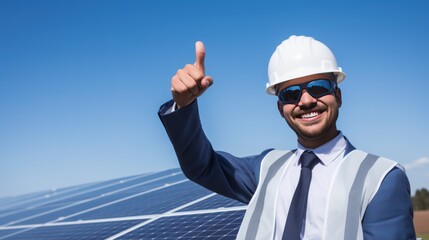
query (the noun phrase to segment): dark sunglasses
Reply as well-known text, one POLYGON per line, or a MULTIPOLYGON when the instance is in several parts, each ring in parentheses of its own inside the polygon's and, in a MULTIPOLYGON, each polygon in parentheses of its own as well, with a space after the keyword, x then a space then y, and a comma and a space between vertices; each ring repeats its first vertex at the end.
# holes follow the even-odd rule
POLYGON ((303 89, 306 89, 307 91, 312 97, 317 98, 327 95, 333 92, 337 85, 335 81, 326 79, 318 79, 312 81, 300 84, 287 87, 281 90, 278 94, 279 101, 283 104, 290 104, 295 103, 299 101, 301 97, 303 89))

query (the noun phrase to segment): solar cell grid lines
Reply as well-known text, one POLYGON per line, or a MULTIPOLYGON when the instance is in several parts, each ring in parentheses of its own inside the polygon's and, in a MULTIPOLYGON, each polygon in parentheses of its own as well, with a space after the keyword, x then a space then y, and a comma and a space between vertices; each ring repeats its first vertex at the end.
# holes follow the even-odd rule
POLYGON ((237 233, 245 211, 230 211, 228 212, 224 212, 201 214, 186 215, 173 217, 165 217, 137 229, 119 238, 120 239, 150 239, 154 238, 167 239, 190 239, 234 239, 237 233))
POLYGON ((237 233, 246 208, 244 204, 228 198, 215 194, 188 180, 182 173, 180 169, 171 169, 161 172, 144 174, 55 190, 47 191, 9 198, 0 199, 0 239, 110 239, 234 239, 237 233))

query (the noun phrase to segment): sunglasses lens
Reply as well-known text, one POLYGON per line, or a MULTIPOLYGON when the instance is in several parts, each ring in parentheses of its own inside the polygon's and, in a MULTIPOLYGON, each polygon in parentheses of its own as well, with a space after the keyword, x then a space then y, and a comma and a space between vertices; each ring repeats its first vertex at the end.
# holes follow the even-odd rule
POLYGON ((283 104, 287 104, 294 103, 298 102, 301 96, 302 88, 307 89, 308 93, 315 98, 323 96, 331 93, 336 85, 333 81, 328 80, 324 79, 318 79, 320 80, 315 80, 305 84, 290 86, 280 91, 278 95, 279 99, 283 104))
POLYGON ((312 96, 315 97, 319 97, 327 94, 331 92, 332 90, 332 86, 330 82, 330 81, 321 79, 323 80, 318 80, 308 83, 307 88, 307 89, 312 96))
POLYGON ((301 93, 301 89, 300 86, 290 86, 281 91, 279 94, 280 101, 284 103, 291 103, 296 102, 299 98, 301 93))

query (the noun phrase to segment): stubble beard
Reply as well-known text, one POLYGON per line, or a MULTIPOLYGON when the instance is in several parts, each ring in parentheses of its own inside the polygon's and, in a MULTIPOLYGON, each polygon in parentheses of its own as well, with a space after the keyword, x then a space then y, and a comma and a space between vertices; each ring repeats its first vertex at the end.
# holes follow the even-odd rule
POLYGON ((328 141, 335 137, 337 133, 336 122, 338 118, 339 114, 339 110, 335 111, 335 112, 331 121, 324 121, 318 130, 310 130, 310 132, 307 128, 320 123, 309 123, 303 126, 304 125, 298 125, 291 122, 286 119, 286 121, 289 126, 296 134, 298 138, 298 140, 313 141, 328 141))

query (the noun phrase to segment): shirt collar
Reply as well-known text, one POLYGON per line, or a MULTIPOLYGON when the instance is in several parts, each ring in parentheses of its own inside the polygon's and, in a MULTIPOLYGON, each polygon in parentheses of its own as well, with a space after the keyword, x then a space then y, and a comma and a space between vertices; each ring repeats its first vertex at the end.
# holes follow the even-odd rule
POLYGON ((304 151, 307 150, 313 151, 325 166, 329 164, 333 161, 342 153, 343 153, 346 148, 347 144, 347 141, 341 132, 339 132, 339 134, 334 138, 328 142, 319 147, 315 149, 310 149, 303 147, 298 141, 298 148, 296 153, 297 155, 295 165, 299 165, 299 158, 304 151))

